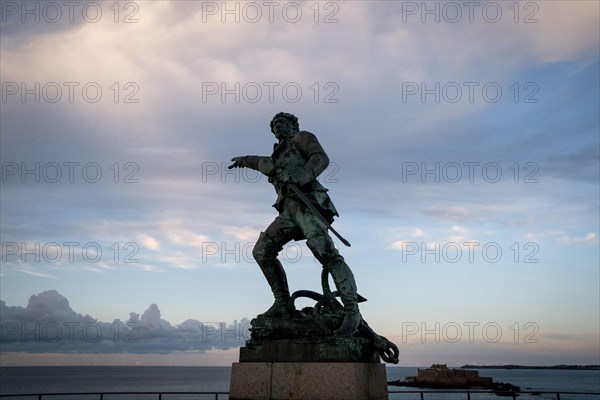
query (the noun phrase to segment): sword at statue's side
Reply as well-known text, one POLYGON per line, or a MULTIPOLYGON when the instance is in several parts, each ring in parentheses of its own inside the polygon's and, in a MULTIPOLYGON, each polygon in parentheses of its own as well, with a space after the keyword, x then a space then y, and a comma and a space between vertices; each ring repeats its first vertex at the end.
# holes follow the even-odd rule
POLYGON ((315 207, 305 195, 300 190, 295 184, 290 182, 288 184, 291 189, 310 210, 313 214, 317 216, 326 226, 330 231, 334 233, 337 238, 345 245, 349 247, 352 245, 339 234, 315 207))

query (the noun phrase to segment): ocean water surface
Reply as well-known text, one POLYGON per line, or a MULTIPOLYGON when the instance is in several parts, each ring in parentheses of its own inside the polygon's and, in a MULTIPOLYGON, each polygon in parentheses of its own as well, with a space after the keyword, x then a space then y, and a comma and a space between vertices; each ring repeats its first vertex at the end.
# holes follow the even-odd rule
MULTIPOLYGON (((231 373, 231 367, 1 367, 0 372, 0 394, 48 393, 152 392, 228 392, 231 373)), ((523 391, 556 392, 600 392, 600 371, 525 369, 481 369, 480 376, 492 376, 496 382, 510 383, 519 386, 523 391)), ((416 375, 417 367, 387 367, 387 381, 402 380, 407 376, 416 375)), ((466 393, 440 393, 434 390, 425 395, 425 399, 435 400, 466 399, 466 393)), ((407 393, 391 393, 389 399, 407 400, 420 399, 419 394, 407 393)), ((157 399, 157 396, 119 396, 104 396, 104 400, 157 399)), ((600 396, 562 395, 560 400, 600 400, 600 396)), ((555 395, 536 395, 522 394, 518 399, 529 400, 555 399, 555 395)), ((214 394, 205 396, 163 396, 163 399, 214 399, 214 394)), ((473 393, 471 399, 493 399, 500 400, 504 398, 489 394, 473 393)), ((73 399, 98 399, 98 396, 86 396, 68 397, 55 396, 44 398, 58 400, 64 398, 73 399)), ((407 392, 416 389, 390 386, 388 390, 407 392)), ((227 399, 227 395, 220 395, 218 399, 227 399)))

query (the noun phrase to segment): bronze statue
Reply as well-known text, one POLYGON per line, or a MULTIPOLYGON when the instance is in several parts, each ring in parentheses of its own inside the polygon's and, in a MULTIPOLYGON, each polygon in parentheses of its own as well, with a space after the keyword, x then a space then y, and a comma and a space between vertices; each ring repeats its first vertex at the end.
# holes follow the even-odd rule
POLYGON ((271 156, 248 156, 234 157, 229 168, 245 167, 257 170, 266 175, 275 188, 277 195, 277 200, 274 206, 280 213, 259 237, 253 249, 253 255, 271 287, 275 300, 274 304, 259 317, 270 318, 293 317, 295 309, 289 290, 285 271, 276 256, 290 240, 306 240, 309 248, 322 265, 325 271, 331 275, 343 304, 343 319, 340 325, 334 332, 335 337, 352 337, 361 325, 362 319, 358 306, 359 299, 353 273, 335 247, 332 239, 328 233, 328 229, 335 233, 345 244, 350 245, 330 226, 338 213, 325 189, 316 178, 329 166, 329 158, 313 133, 299 130, 298 118, 291 114, 281 112, 276 114, 270 123, 271 131, 278 140, 271 156))

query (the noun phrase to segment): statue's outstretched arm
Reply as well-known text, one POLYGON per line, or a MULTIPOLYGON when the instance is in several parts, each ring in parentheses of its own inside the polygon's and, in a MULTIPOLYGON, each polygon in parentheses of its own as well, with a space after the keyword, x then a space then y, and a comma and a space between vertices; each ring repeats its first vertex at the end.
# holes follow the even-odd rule
POLYGON ((240 168, 244 167, 252 169, 259 171, 265 175, 269 176, 273 176, 275 174, 275 170, 274 165, 270 157, 266 156, 260 156, 251 155, 247 156, 234 157, 230 160, 234 162, 227 168, 240 168))

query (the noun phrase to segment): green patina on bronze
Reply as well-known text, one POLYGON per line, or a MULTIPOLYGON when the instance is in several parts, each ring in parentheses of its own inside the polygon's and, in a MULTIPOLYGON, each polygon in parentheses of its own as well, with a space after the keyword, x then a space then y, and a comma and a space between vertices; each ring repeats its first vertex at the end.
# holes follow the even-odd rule
POLYGON ((271 130, 278 140, 271 156, 248 156, 234 157, 229 168, 245 167, 259 171, 268 177, 278 195, 274 206, 279 214, 260 236, 253 249, 253 255, 270 286, 275 299, 274 304, 264 313, 252 320, 251 338, 241 353, 241 361, 347 361, 378 362, 377 353, 387 362, 398 363, 398 348, 385 338, 376 334, 363 319, 357 304, 365 299, 358 295, 355 279, 350 269, 335 247, 327 230, 332 230, 345 244, 350 245, 331 226, 335 217, 339 215, 328 194, 316 178, 329 166, 329 158, 313 133, 299 130, 298 120, 293 114, 277 113, 270 123, 271 130), (322 280, 323 294, 302 290, 290 295, 286 274, 277 256, 285 244, 292 240, 306 240, 308 247, 323 266, 322 280), (299 297, 308 297, 316 302, 315 306, 297 310, 293 302, 299 297), (337 288, 337 292, 331 292, 328 283, 329 274, 337 288))

